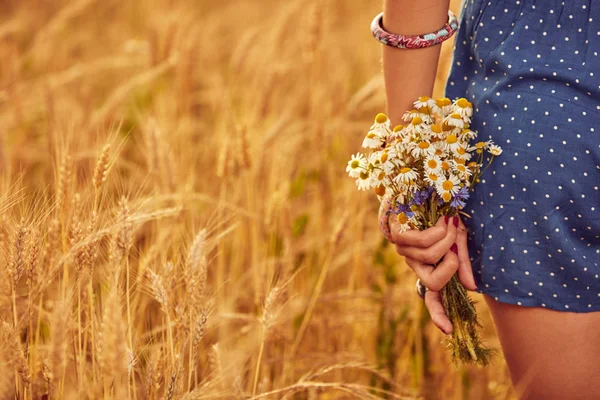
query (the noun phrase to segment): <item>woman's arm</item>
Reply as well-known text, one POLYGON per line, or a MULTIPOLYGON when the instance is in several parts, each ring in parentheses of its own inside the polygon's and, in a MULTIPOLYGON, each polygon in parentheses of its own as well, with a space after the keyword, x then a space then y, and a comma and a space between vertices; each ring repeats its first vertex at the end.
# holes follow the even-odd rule
MULTIPOLYGON (((383 66, 387 104, 387 113, 393 125, 400 124, 403 113, 415 107, 411 104, 421 96, 432 96, 441 44, 422 49, 400 49, 389 46, 383 45, 383 66)), ((449 0, 384 0, 384 7, 383 26, 388 32, 407 35, 416 35, 436 31, 445 25, 448 19, 449 0)))
MULTIPOLYGON (((390 219, 390 228, 393 242, 399 254, 404 256, 408 265, 429 289, 425 295, 425 304, 435 325, 449 335, 453 328, 445 312, 440 290, 457 271, 461 282, 469 290, 477 290, 468 253, 466 228, 459 217, 454 217, 451 222, 440 218, 434 227, 421 231, 408 231, 401 234, 395 217, 390 219), (433 264, 438 261, 442 261, 434 269, 433 264)), ((400 49, 383 45, 383 65, 388 115, 393 125, 400 124, 403 113, 413 108, 412 104, 419 96, 432 96, 441 44, 422 49, 400 49)), ((384 0, 384 10, 383 27, 388 32, 407 35, 417 35, 436 31, 447 23, 449 0, 384 0)))

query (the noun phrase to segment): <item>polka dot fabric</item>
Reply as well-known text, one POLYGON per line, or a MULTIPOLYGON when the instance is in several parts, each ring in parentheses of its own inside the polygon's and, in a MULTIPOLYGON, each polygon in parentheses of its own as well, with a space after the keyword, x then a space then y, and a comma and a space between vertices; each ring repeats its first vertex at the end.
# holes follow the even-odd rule
POLYGON ((469 249, 478 290, 501 302, 530 307, 534 306, 569 312, 600 312, 600 3, 590 0, 494 1, 464 0, 451 70, 446 87, 446 96, 450 98, 466 97, 473 103, 475 114, 472 125, 482 140, 493 139, 505 152, 489 167, 464 209, 473 217, 466 222, 470 230, 469 249))

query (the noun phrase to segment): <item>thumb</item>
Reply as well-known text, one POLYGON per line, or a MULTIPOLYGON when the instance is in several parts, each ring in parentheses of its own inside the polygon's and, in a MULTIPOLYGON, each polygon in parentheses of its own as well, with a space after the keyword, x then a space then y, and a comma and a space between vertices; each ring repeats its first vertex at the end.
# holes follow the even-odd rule
POLYGON ((468 242, 467 244, 468 237, 465 226, 460 219, 459 222, 459 227, 456 241, 458 253, 459 265, 458 271, 459 281, 468 289, 474 291, 478 289, 476 284, 468 251, 468 242))

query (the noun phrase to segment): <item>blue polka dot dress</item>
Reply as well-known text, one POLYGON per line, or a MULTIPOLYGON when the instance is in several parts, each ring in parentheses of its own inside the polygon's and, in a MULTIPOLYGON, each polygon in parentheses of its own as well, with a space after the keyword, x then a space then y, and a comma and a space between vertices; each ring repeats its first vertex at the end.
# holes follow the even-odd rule
POLYGON ((473 103, 474 117, 471 128, 477 131, 481 140, 491 139, 505 150, 486 172, 464 209, 473 217, 466 222, 470 230, 469 249, 478 290, 502 302, 529 307, 533 306, 568 312, 600 312, 600 2, 589 0, 511 0, 501 1, 464 0, 451 71, 445 89, 448 98, 466 97, 473 103))

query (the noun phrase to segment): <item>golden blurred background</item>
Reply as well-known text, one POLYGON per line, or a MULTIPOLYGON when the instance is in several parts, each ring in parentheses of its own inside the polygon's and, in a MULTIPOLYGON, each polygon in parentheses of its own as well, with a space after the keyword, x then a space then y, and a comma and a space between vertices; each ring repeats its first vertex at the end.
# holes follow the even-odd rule
MULTIPOLYGON (((357 151, 374 115, 385 109, 380 46, 370 35, 369 22, 381 9, 381 3, 331 0, 286 1, 58 0, 0 0, 0 255, 3 277, 0 298, 0 399, 237 399, 394 399, 513 399, 509 376, 501 355, 488 368, 454 367, 414 287, 416 277, 378 231, 376 195, 358 191, 345 172, 346 161, 357 151)), ((474 293, 484 329, 487 344, 500 348, 483 298, 474 293)), ((443 45, 436 91, 440 96, 451 59, 452 42, 443 45)))

